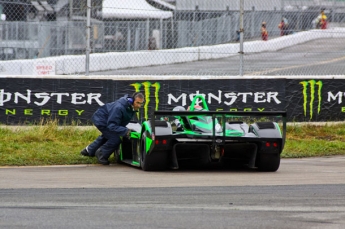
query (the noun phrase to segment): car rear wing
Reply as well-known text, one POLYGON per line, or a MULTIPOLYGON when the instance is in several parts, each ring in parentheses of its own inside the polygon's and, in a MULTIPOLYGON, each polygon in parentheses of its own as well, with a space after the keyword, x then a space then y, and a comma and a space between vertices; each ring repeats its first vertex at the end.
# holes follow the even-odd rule
MULTIPOLYGON (((233 117, 233 118, 250 116, 263 117, 273 117, 280 118, 282 122, 283 126, 282 129, 282 133, 283 145, 285 145, 286 133, 286 119, 287 115, 286 111, 261 111, 263 112, 257 111, 236 111, 232 112, 222 111, 167 111, 159 110, 153 112, 151 118, 151 120, 160 120, 156 117, 158 116, 162 117, 173 116, 207 116, 212 117, 213 121, 213 135, 215 135, 215 119, 218 118, 222 118, 222 120, 226 120, 226 118, 230 118, 233 117)), ((155 122, 151 122, 151 127, 153 132, 155 132, 155 122)), ((225 128, 225 122, 222 122, 222 127, 224 131, 225 128)))

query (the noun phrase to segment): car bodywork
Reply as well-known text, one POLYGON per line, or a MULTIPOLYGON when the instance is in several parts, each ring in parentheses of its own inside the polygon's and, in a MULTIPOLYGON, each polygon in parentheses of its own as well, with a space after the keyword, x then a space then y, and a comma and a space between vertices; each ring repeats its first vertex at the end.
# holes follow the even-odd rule
POLYGON ((261 171, 277 171, 280 165, 280 156, 284 147, 286 132, 286 111, 259 112, 237 112, 209 111, 206 103, 204 99, 201 95, 196 95, 193 100, 189 111, 154 111, 150 120, 145 121, 141 124, 137 123, 129 123, 127 127, 132 130, 131 139, 124 139, 119 150, 114 153, 118 163, 125 163, 139 167, 146 171, 172 169, 191 166, 200 166, 214 164, 220 164, 225 166, 238 165, 245 165, 251 168, 255 168, 261 171), (259 121, 249 124, 243 121, 253 116, 261 118, 264 116, 282 121, 282 126, 275 121, 259 121), (177 128, 168 121, 159 119, 156 117, 170 117, 173 116, 181 124, 181 128, 177 128), (197 112, 193 109, 196 103, 202 103, 203 110, 197 112))

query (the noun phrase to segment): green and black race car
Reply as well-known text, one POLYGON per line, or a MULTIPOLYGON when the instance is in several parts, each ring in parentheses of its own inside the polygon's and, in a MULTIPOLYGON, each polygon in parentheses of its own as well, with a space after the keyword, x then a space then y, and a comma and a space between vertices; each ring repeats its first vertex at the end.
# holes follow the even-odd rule
POLYGON ((280 155, 284 147, 286 132, 286 112, 282 111, 274 112, 235 112, 209 111, 206 101, 201 95, 196 95, 187 111, 179 108, 172 111, 157 111, 153 112, 151 119, 146 121, 141 124, 137 123, 129 123, 127 127, 133 130, 130 139, 124 139, 119 150, 115 152, 115 156, 118 163, 125 163, 141 168, 146 171, 173 169, 191 166, 204 166, 217 163, 224 166, 237 165, 245 165, 251 168, 256 168, 261 171, 277 171, 280 165, 280 155), (249 120, 255 117, 260 121, 256 121, 251 124, 247 124, 244 120, 249 120), (174 122, 165 121, 167 117, 174 117, 174 122), (282 121, 281 126, 277 123, 282 121))

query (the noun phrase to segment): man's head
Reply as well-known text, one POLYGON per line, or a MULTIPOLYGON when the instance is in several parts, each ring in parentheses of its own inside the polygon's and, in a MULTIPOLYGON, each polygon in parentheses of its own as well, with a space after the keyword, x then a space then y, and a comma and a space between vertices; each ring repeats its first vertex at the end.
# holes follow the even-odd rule
POLYGON ((144 103, 144 96, 143 94, 139 92, 135 92, 132 96, 133 102, 132 104, 133 110, 138 111, 144 103))

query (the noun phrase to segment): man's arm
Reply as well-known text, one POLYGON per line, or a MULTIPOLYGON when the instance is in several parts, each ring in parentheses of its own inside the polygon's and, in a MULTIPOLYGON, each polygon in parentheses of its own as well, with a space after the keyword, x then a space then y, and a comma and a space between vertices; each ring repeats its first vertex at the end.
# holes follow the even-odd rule
POLYGON ((108 120, 107 124, 107 128, 111 131, 112 131, 121 136, 125 136, 127 134, 128 130, 126 127, 121 126, 122 121, 123 117, 123 111, 118 107, 114 107, 116 108, 110 111, 108 120))

